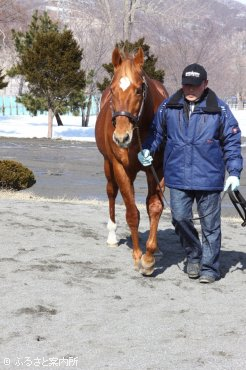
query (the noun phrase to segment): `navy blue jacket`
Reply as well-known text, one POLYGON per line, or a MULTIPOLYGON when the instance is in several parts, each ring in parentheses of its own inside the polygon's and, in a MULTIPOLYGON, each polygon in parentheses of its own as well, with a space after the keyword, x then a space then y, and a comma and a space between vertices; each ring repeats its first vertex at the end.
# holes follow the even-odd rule
POLYGON ((160 106, 155 116, 151 129, 151 135, 145 143, 143 147, 149 149, 152 155, 160 148, 161 144, 165 143, 164 160, 164 173, 165 183, 167 187, 180 189, 193 190, 222 191, 224 186, 225 172, 225 168, 230 175, 239 176, 243 166, 243 160, 241 154, 241 131, 235 118, 229 108, 223 101, 218 98, 212 90, 206 88, 203 98, 195 106, 194 110, 189 117, 186 110, 187 104, 184 99, 182 89, 175 94, 163 102, 160 106))

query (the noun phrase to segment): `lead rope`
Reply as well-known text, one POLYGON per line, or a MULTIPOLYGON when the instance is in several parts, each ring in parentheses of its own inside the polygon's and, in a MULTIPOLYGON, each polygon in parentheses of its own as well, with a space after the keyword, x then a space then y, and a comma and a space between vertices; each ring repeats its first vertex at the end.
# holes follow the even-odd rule
MULTIPOLYGON (((167 205, 167 208, 169 208, 171 212, 171 208, 167 201, 163 191, 160 184, 159 179, 153 165, 151 163, 150 168, 151 170, 155 180, 157 184, 157 186, 164 201, 167 205)), ((139 130, 139 126, 137 126, 137 134, 139 147, 142 154, 143 154, 143 150, 140 135, 139 130)))
POLYGON ((229 187, 228 192, 229 196, 232 203, 236 209, 243 221, 244 222, 240 225, 244 227, 246 226, 246 201, 242 195, 239 191, 240 190, 236 190, 233 192, 229 187), (240 208, 241 206, 241 210, 240 208))
MULTIPOLYGON (((150 167, 151 170, 156 182, 161 195, 164 201, 164 203, 166 203, 168 209, 172 212, 171 206, 169 204, 164 194, 164 192, 161 188, 159 180, 156 172, 154 168, 153 164, 151 164, 150 167)), ((191 218, 190 220, 193 221, 200 220, 208 216, 214 212, 217 208, 217 207, 213 209, 212 209, 209 213, 200 217, 191 218)), ((137 131, 137 134, 139 147, 142 154, 143 154, 143 150, 140 135, 139 130, 139 126, 136 127, 137 131)), ((228 191, 225 191, 221 199, 220 203, 222 203, 223 200, 228 191)))

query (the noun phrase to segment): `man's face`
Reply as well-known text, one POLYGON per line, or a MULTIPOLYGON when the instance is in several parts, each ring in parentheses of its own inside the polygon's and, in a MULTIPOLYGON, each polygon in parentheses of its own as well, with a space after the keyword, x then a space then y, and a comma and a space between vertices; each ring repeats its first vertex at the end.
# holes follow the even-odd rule
POLYGON ((201 96, 206 88, 207 87, 208 81, 206 81, 208 80, 204 81, 199 85, 198 86, 194 85, 190 85, 186 84, 187 85, 182 85, 184 95, 187 100, 192 102, 198 100, 201 96))

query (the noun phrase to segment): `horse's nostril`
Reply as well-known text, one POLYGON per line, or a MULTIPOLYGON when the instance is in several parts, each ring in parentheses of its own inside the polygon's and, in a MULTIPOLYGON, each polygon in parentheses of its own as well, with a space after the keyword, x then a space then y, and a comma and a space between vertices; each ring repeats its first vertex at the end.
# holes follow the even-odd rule
POLYGON ((129 134, 125 135, 125 136, 123 140, 123 144, 124 143, 128 142, 130 138, 129 134))

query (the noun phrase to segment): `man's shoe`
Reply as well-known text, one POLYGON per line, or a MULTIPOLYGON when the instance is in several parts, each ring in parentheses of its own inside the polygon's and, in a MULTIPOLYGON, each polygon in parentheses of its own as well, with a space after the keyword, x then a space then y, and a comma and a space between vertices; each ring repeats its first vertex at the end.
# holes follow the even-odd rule
POLYGON ((199 277, 200 273, 200 264, 198 263, 188 263, 187 266, 187 273, 189 277, 189 278, 194 279, 199 277))
POLYGON ((200 283, 209 284, 214 282, 215 281, 215 277, 206 275, 202 275, 201 277, 200 275, 199 281, 200 283))

